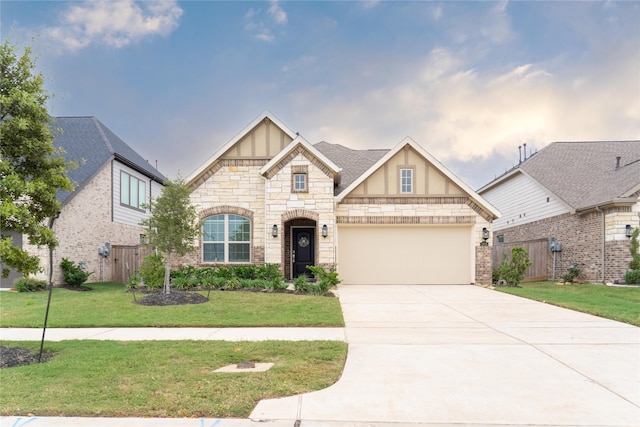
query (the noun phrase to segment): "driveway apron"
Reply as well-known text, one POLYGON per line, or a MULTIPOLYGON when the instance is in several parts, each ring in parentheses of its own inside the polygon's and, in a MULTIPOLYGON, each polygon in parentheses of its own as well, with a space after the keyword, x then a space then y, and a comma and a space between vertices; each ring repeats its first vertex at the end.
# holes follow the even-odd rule
POLYGON ((334 385, 324 390, 293 397, 261 401, 250 416, 252 420, 302 420, 302 425, 358 425, 390 423, 414 425, 640 426, 640 328, 474 286, 343 285, 338 289, 345 318, 349 353, 341 379, 334 385))

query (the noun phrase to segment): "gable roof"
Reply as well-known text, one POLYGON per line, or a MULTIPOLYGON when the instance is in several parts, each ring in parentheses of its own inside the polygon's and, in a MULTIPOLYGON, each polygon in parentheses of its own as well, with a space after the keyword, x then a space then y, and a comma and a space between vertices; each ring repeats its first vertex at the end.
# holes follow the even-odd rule
POLYGON ((340 183, 334 187, 334 195, 338 195, 354 181, 365 172, 383 156, 390 150, 388 149, 358 150, 351 149, 338 144, 332 144, 322 141, 313 146, 342 169, 340 183))
POLYGON ((339 202, 364 181, 406 146, 410 146, 423 157, 441 173, 462 189, 476 203, 496 218, 500 217, 499 211, 485 200, 465 183, 411 138, 406 137, 392 149, 387 152, 363 173, 353 181, 336 196, 336 201, 339 202))
POLYGON ((295 140, 297 134, 288 127, 270 112, 265 110, 243 129, 237 134, 192 172, 186 178, 187 185, 189 186, 203 173, 232 147, 237 143, 248 133, 254 128, 266 119, 268 119, 277 126, 290 137, 295 140))
POLYGON ((162 183, 166 178, 135 151, 95 117, 55 117, 53 121, 53 126, 62 130, 62 132, 55 133, 53 144, 56 148, 62 148, 65 152, 63 156, 65 160, 78 162, 78 168, 68 171, 68 176, 71 181, 77 184, 77 188, 72 192, 58 192, 56 199, 64 204, 76 193, 100 170, 111 160, 116 159, 153 180, 162 183))
POLYGON ((520 173, 527 175, 546 188, 575 210, 583 210, 600 205, 615 202, 624 202, 633 203, 637 201, 637 194, 640 190, 640 141, 629 141, 554 142, 530 157, 511 171, 483 187, 479 192, 483 193, 505 181, 515 174, 520 173), (618 165, 616 157, 621 157, 618 165))
POLYGON ((282 161, 299 147, 309 152, 315 158, 327 167, 333 176, 334 182, 337 186, 340 182, 341 176, 341 168, 332 161, 314 146, 309 143, 306 139, 299 135, 297 135, 289 145, 282 150, 259 171, 263 175, 267 174, 272 169, 276 167, 282 161))

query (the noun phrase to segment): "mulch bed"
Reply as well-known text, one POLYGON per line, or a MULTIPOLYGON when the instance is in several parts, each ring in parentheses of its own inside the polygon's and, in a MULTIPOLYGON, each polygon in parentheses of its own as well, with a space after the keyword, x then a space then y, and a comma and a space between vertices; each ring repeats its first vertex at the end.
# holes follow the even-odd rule
POLYGON ((136 300, 136 303, 140 305, 151 306, 167 306, 172 305, 195 304, 206 303, 209 300, 204 296, 194 292, 184 292, 172 290, 170 294, 166 294, 163 292, 157 292, 146 295, 136 300))
MULTIPOLYGON (((0 368, 6 368, 31 364, 34 363, 38 363, 38 352, 32 352, 29 350, 22 348, 13 348, 2 346, 0 346, 0 368)), ((41 362, 49 360, 52 356, 46 352, 42 354, 41 362)))

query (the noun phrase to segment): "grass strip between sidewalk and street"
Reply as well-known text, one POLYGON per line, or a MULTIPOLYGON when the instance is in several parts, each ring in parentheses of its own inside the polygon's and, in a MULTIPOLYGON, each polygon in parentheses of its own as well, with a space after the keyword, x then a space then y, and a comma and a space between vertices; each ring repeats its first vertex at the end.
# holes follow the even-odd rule
MULTIPOLYGON (((147 306, 135 304, 133 294, 125 292, 125 285, 114 283, 89 283, 90 291, 75 291, 63 288, 54 288, 48 322, 48 327, 245 327, 343 327, 344 323, 339 298, 281 293, 235 291, 211 291, 209 301, 205 303, 170 306, 147 306)), ((48 292, 32 292, 28 293, 0 292, 0 327, 42 327, 46 308, 48 292)), ((138 292, 138 298, 144 295, 138 292)), ((207 296, 206 291, 200 293, 207 296)))
POLYGON ((640 326, 640 287, 616 287, 597 284, 561 284, 549 281, 543 282, 528 282, 520 283, 520 287, 516 288, 508 287, 497 287, 496 290, 503 292, 536 300, 609 319, 640 326))
MULTIPOLYGON (((314 341, 289 342, 275 341, 252 342, 192 341, 143 341, 127 342, 105 341, 66 341, 46 343, 45 350, 54 357, 43 363, 0 369, 2 415, 133 417, 194 417, 247 418, 259 400, 288 396, 326 388, 339 379, 346 359, 347 345, 342 342, 314 341), (243 361, 276 363, 267 372, 213 373, 218 368, 243 361)), ((36 342, 1 342, 6 346, 27 348, 36 352, 40 345, 36 342)))

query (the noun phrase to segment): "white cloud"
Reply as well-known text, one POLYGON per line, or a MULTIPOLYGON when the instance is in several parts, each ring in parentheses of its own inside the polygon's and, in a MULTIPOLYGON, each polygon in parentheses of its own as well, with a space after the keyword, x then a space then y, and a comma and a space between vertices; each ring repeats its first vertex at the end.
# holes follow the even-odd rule
POLYGON ((250 8, 245 15, 245 28, 248 32, 252 33, 255 38, 262 41, 270 42, 275 41, 274 26, 282 26, 286 24, 288 19, 287 13, 282 9, 279 2, 272 0, 265 16, 265 12, 261 9, 250 8))
MULTIPOLYGON (((519 144, 527 143, 529 148, 541 148, 553 141, 640 139, 640 100, 634 95, 640 82, 637 74, 637 59, 628 52, 617 52, 594 67, 577 64, 571 68, 559 68, 551 72, 539 64, 521 64, 497 73, 468 68, 463 57, 443 49, 436 49, 424 61, 413 77, 387 86, 372 88, 356 96, 349 93, 339 94, 325 103, 317 97, 312 123, 306 124, 304 115, 296 119, 305 136, 313 140, 326 140, 355 148, 392 147, 405 136, 411 136, 440 160, 466 162, 498 155, 512 156, 519 144)), ((297 93, 291 99, 295 102, 309 98, 297 93)), ((390 76, 389 81, 401 81, 390 76)))
POLYGON ((53 39, 57 45, 72 51, 76 51, 95 44, 119 48, 135 43, 143 39, 157 35, 167 36, 178 27, 180 18, 183 12, 174 0, 136 2, 132 0, 119 0, 117 1, 86 1, 73 4, 62 12, 59 17, 60 22, 58 26, 45 28, 43 34, 53 39))

